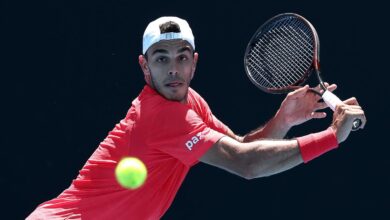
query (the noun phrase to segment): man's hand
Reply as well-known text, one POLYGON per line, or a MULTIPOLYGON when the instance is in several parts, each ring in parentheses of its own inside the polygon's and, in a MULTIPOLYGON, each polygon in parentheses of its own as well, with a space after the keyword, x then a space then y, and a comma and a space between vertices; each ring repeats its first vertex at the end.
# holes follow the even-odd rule
MULTIPOLYGON (((282 103, 278 112, 278 117, 281 117, 288 127, 292 127, 303 123, 309 120, 313 119, 317 119, 326 117, 326 112, 317 112, 328 107, 324 102, 318 102, 321 100, 321 96, 318 95, 311 90, 308 85, 305 86, 300 88, 289 93, 286 97, 282 103)), ((326 82, 325 85, 329 91, 333 91, 338 87, 334 84, 330 85, 326 82)), ((311 89, 321 92, 320 85, 316 87, 311 89)))
POLYGON ((359 129, 363 129, 366 123, 366 118, 364 112, 357 102, 356 98, 351 98, 349 99, 344 101, 344 104, 338 105, 336 107, 335 111, 333 115, 333 121, 331 125, 332 128, 335 132, 339 143, 340 143, 346 140, 350 133, 351 132, 354 120, 359 119, 361 120, 362 124, 359 129))

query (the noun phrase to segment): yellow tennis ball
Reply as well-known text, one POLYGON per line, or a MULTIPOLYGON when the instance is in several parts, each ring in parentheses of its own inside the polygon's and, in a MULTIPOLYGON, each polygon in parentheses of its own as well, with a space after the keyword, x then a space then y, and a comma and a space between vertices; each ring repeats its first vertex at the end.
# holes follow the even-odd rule
POLYGON ((119 184, 123 187, 129 189, 136 189, 142 185, 145 181, 147 177, 147 170, 143 162, 137 158, 133 157, 126 157, 121 160, 117 165, 115 171, 116 178, 119 184))

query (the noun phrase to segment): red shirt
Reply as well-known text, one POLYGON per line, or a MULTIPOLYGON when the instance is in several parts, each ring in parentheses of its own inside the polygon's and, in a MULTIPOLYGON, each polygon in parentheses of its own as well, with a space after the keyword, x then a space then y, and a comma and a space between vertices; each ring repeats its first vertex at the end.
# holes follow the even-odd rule
POLYGON ((200 95, 189 87, 188 104, 183 104, 165 99, 149 86, 145 86, 141 93, 133 102, 126 116, 108 135, 88 160, 69 188, 64 191, 56 198, 41 204, 27 219, 134 219, 138 220, 149 219, 160 219, 171 204, 190 167, 196 164, 201 156, 228 131, 227 127, 217 119, 213 115, 207 104, 200 95), (141 159, 148 169, 148 176, 144 184, 136 190, 129 190, 121 187, 116 181, 114 171, 119 160, 127 156, 132 156, 141 159))

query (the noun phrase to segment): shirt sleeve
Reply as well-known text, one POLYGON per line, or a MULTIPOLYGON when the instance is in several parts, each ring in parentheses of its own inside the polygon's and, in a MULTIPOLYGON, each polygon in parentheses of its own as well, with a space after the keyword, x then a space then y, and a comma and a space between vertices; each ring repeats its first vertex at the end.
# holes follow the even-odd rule
POLYGON ((224 134, 227 134, 230 129, 215 116, 212 112, 209 106, 205 100, 201 97, 199 95, 198 100, 202 110, 203 118, 205 118, 206 122, 207 125, 214 130, 224 134))
POLYGON ((211 115, 210 119, 211 119, 209 123, 211 128, 213 128, 215 130, 227 135, 229 130, 231 130, 228 127, 212 114, 211 115))
POLYGON ((208 126, 196 112, 186 106, 179 103, 173 103, 173 102, 168 105, 164 106, 155 116, 153 120, 153 126, 151 135, 148 140, 148 145, 172 156, 176 158, 186 165, 191 166, 195 164, 204 153, 224 135, 208 126))

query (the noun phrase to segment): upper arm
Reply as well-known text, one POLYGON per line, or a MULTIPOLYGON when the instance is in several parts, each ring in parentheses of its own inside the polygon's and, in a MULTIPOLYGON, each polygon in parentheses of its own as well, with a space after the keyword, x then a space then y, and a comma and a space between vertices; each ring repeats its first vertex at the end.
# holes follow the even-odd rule
POLYGON ((243 164, 243 158, 242 158, 244 154, 243 149, 240 145, 241 143, 234 139, 228 136, 224 136, 211 147, 199 160, 204 163, 215 166, 217 167, 238 175, 243 176, 245 172, 245 164, 243 164))

